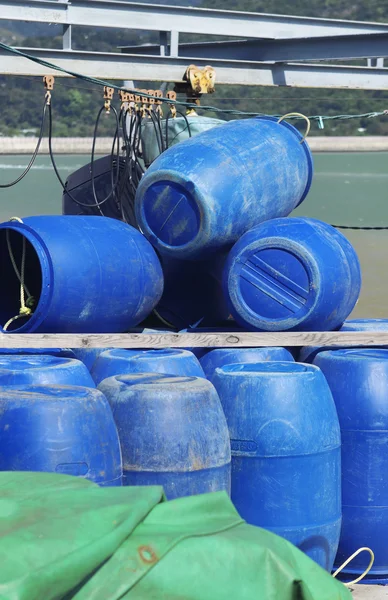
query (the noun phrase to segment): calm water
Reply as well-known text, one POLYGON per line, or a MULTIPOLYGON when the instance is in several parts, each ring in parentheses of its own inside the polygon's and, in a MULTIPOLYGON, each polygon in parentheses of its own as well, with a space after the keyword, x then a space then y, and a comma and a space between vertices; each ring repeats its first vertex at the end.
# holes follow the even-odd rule
MULTIPOLYGON (((310 194, 294 214, 315 217, 333 224, 374 226, 379 225, 388 225, 388 153, 327 153, 315 155, 315 174, 310 194)), ((358 232, 348 231, 344 233, 355 247, 361 262, 363 277, 363 287, 361 297, 352 317, 387 317, 386 300, 388 293, 388 275, 386 266, 388 251, 388 231, 376 231, 358 232)), ((0 216, 1 222, 13 216, 24 216, 42 214, 61 214, 61 190, 50 165, 49 157, 41 156, 37 161, 30 173, 18 185, 6 190, 0 188, 0 216)), ((4 183, 17 177, 25 166, 28 158, 24 156, 0 156, 0 182, 4 183)), ((57 161, 64 179, 73 171, 89 161, 89 156, 58 156, 57 161)))

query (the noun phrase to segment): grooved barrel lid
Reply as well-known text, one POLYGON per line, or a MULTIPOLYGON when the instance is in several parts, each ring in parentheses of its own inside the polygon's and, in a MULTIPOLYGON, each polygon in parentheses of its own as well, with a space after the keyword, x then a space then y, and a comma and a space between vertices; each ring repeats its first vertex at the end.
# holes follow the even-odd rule
POLYGON ((306 306, 310 292, 310 285, 308 272, 301 258, 287 249, 280 248, 274 247, 255 251, 245 257, 239 266, 239 283, 242 299, 249 308, 265 319, 283 319, 297 316, 301 319, 307 312, 306 306))

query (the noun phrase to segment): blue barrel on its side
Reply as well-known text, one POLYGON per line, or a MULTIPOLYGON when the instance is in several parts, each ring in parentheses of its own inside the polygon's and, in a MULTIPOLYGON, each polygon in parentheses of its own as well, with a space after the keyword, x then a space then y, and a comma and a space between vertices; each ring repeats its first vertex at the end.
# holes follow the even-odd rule
POLYGON ((44 385, 51 384, 81 386, 95 388, 94 382, 89 372, 83 363, 75 359, 69 359, 48 355, 0 355, 0 386, 14 386, 18 387, 27 384, 40 384, 44 385))
MULTIPOLYGON (((346 320, 339 331, 351 332, 366 331, 364 332, 372 331, 370 332, 388 331, 388 319, 354 319, 350 320, 346 320)), ((298 357, 299 362, 312 363, 319 352, 339 349, 339 347, 323 347, 315 346, 307 347, 301 347, 298 357)))
POLYGON ((101 353, 106 351, 111 348, 75 348, 73 350, 75 357, 79 360, 84 363, 88 370, 91 371, 94 364, 97 359, 101 353))
MULTIPOLYGON (((320 352, 316 357, 314 362, 323 372, 331 389, 337 410, 341 429, 342 445, 342 505, 343 519, 340 542, 336 562, 338 566, 361 547, 371 547, 375 556, 373 567, 363 579, 363 583, 388 584, 388 480, 387 476, 388 454, 388 404, 387 400, 388 380, 388 349, 368 349, 342 349, 334 351, 320 352)), ((369 564, 370 557, 368 553, 364 552, 353 559, 338 576, 344 580, 353 580, 362 574, 369 564)))
POLYGON ((122 473, 121 453, 117 431, 109 405, 102 393, 95 389, 74 386, 50 385, 21 386, 17 389, 0 386, 0 471, 42 471, 59 473, 87 478, 102 486, 120 486, 122 473))
POLYGON ((75 360, 76 356, 72 349, 66 348, 0 348, 0 354, 13 355, 41 355, 41 354, 54 356, 64 358, 71 358, 75 360))
POLYGON ((288 123, 269 116, 264 116, 251 119, 232 121, 183 142, 161 154, 152 164, 142 179, 137 191, 135 207, 137 220, 143 233, 161 253, 179 259, 189 260, 207 257, 216 250, 229 248, 245 232, 266 220, 288 215, 306 196, 311 185, 313 166, 310 150, 298 130, 288 123))
POLYGON ((324 331, 338 329, 354 308, 360 292, 361 278, 359 262, 355 251, 346 238, 331 226, 318 220, 305 218, 286 218, 264 223, 242 236, 229 253, 224 273, 224 290, 229 300, 231 313, 239 324, 249 329, 267 331, 324 331))
POLYGON ((118 333, 126 331, 146 318, 159 301, 163 288, 163 277, 159 260, 153 248, 140 232, 129 225, 110 218, 93 216, 38 216, 25 218, 23 222, 10 221, 0 225, 1 281, 7 292, 0 296, 0 325, 10 332, 30 333, 34 332, 61 333, 118 333), (13 266, 9 247, 19 268, 25 255, 25 287, 26 305, 31 307, 32 314, 19 318, 20 304, 20 282, 13 266))
POLYGON ((327 570, 331 570, 337 550, 341 524, 341 498, 340 429, 333 399, 325 379, 317 367, 292 362, 262 362, 262 363, 228 365, 216 370, 214 384, 219 394, 229 428, 232 453, 232 500, 239 513, 248 523, 265 528, 289 540, 327 570))
POLYGON ((93 379, 97 385, 106 378, 116 375, 121 375, 134 373, 151 372, 165 373, 172 375, 182 375, 198 377, 205 377, 203 370, 197 358, 189 351, 178 349, 168 349, 132 350, 128 350, 114 349, 103 352, 95 362, 91 372, 93 379))
POLYGON ((152 373, 139 373, 130 375, 112 377, 103 381, 99 387, 110 403, 119 434, 123 459, 123 485, 162 485, 168 499, 222 490, 230 492, 230 444, 227 426, 218 395, 210 382, 203 378, 174 376, 152 373))
POLYGON ((212 350, 199 360, 207 378, 212 382, 215 372, 215 370, 229 364, 242 363, 246 364, 269 361, 294 361, 292 354, 284 348, 278 347, 264 347, 260 348, 217 348, 212 350))
POLYGON ((222 275, 227 253, 218 253, 213 257, 205 261, 198 261, 176 260, 161 256, 161 262, 164 278, 164 290, 160 301, 155 310, 156 315, 165 323, 178 329, 193 327, 197 324, 201 326, 218 326, 228 319, 229 311, 222 287, 222 275))

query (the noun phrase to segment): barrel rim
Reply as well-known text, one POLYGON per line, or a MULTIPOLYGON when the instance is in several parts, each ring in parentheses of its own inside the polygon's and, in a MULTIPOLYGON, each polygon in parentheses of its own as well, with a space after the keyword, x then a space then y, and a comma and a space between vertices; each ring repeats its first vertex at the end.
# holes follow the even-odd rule
POLYGON ((45 314, 49 309, 52 299, 54 291, 54 287, 53 266, 50 254, 46 245, 40 235, 32 228, 23 222, 15 221, 9 221, 0 224, 0 230, 12 230, 24 236, 31 244, 35 251, 40 264, 42 280, 41 289, 38 304, 30 318, 21 326, 5 332, 0 328, 1 333, 20 333, 33 332, 41 325, 45 318, 45 314))

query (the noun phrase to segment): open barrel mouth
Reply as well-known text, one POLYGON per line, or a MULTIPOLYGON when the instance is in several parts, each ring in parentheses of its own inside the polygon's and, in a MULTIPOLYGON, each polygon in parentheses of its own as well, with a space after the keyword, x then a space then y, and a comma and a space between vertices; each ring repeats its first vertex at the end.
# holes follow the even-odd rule
POLYGON ((2 284, 2 292, 0 296, 0 327, 8 332, 14 332, 20 329, 28 322, 38 305, 42 290, 42 270, 38 254, 29 240, 21 233, 12 229, 2 228, 0 232, 0 280, 2 284), (21 311, 23 304, 30 309, 31 313, 21 311))

